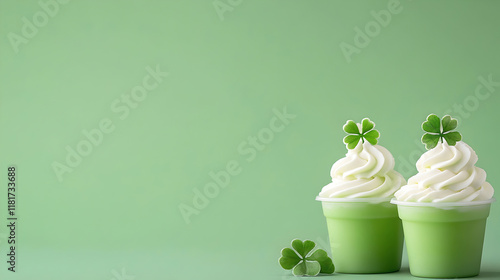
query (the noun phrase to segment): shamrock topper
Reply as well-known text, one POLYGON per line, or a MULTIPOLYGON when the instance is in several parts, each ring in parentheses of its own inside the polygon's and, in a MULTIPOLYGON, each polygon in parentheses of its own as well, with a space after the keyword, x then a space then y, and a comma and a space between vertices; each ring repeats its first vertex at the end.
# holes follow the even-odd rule
POLYGON ((343 129, 348 135, 344 137, 343 141, 346 145, 348 149, 354 149, 357 145, 360 140, 360 138, 364 144, 364 139, 373 145, 376 145, 378 141, 376 140, 380 137, 380 133, 377 130, 373 129, 375 127, 375 123, 368 118, 364 118, 361 123, 362 124, 357 124, 351 120, 347 121, 343 128, 343 129), (359 131, 361 127, 361 132, 359 131))
POLYGON ((425 144, 427 151, 435 147, 440 139, 442 144, 445 139, 449 146, 454 146, 456 142, 461 140, 462 138, 461 134, 455 130, 457 126, 457 120, 452 118, 448 115, 445 115, 441 120, 434 114, 430 114, 425 122, 422 123, 422 129, 427 132, 423 136, 421 142, 425 144))
POLYGON ((291 243, 293 249, 289 248, 283 248, 281 251, 281 256, 279 260, 281 267, 287 270, 292 269, 293 276, 315 276, 321 273, 331 274, 334 272, 335 268, 332 261, 325 251, 321 249, 317 249, 312 254, 308 254, 315 248, 316 245, 313 241, 309 240, 302 241, 298 239, 294 239, 291 243))

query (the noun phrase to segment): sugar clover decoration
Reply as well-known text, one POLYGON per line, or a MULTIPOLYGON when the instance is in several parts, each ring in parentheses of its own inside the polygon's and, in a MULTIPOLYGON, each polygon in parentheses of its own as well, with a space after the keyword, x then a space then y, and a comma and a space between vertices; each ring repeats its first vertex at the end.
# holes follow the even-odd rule
POLYGON ((283 248, 281 251, 281 256, 279 259, 279 263, 281 267, 287 270, 292 270, 293 276, 315 276, 320 273, 331 274, 334 272, 335 268, 332 261, 325 251, 321 249, 318 249, 312 252, 316 245, 313 241, 309 240, 302 241, 298 239, 295 239, 291 241, 292 248, 283 248))
POLYGON ((380 133, 374 129, 375 123, 368 118, 364 118, 360 124, 356 124, 355 122, 351 120, 347 121, 343 128, 343 129, 348 135, 344 137, 343 141, 346 145, 348 149, 354 149, 357 145, 360 140, 361 140, 363 144, 365 140, 372 144, 372 145, 376 145, 378 141, 377 139, 380 137, 380 133), (361 128, 361 133, 360 130, 360 126, 361 128))
POLYGON ((445 140, 450 146, 453 146, 462 139, 461 134, 455 130, 457 126, 457 120, 446 114, 440 121, 440 118, 434 114, 430 114, 425 122, 422 123, 422 129, 426 132, 422 138, 422 143, 425 144, 427 151, 435 147, 440 139, 442 144, 445 140))

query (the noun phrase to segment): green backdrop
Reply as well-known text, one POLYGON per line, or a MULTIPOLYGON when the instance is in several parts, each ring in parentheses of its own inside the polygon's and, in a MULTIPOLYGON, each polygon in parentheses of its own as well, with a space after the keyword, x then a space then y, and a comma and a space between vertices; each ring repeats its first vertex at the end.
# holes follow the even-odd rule
MULTIPOLYGON (((499 1, 256 1, 238 0, 194 1, 27 1, 1 0, 0 5, 0 109, 2 186, 0 193, 0 279, 288 279, 292 273, 282 270, 277 263, 280 250, 296 237, 315 240, 322 248, 328 245, 326 227, 320 204, 313 199, 329 179, 330 166, 345 153, 342 126, 347 119, 372 118, 381 134, 379 143, 389 149, 396 159, 396 168, 407 178, 416 172, 414 164, 423 151, 420 125, 429 113, 457 116, 464 140, 475 149, 479 157, 477 165, 488 171, 488 181, 498 190, 500 178, 495 170, 499 156, 496 122, 499 116, 500 94, 499 1), (7 271, 7 166, 17 166, 16 273, 7 271)), ((488 221, 481 278, 499 279, 499 262, 500 206, 495 203, 488 221)), ((400 273, 369 277, 373 279, 410 278, 406 256, 400 273)), ((367 275, 337 275, 327 277, 365 280, 367 275)))

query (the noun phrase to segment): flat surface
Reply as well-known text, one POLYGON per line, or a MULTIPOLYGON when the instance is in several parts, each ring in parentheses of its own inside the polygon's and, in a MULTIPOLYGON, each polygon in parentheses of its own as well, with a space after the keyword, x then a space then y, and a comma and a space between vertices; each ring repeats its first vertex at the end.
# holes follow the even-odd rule
MULTIPOLYGON (((35 1, 0 0, 0 185, 0 278, 9 280, 98 279, 287 279, 292 277, 277 264, 281 248, 288 246, 293 238, 310 239, 327 248, 326 224, 316 195, 328 182, 331 165, 346 154, 342 125, 349 119, 372 118, 381 134, 379 143, 394 155, 397 170, 407 178, 415 174, 415 162, 423 152, 421 124, 429 113, 450 114, 459 119, 458 131, 479 156, 478 166, 486 170, 489 182, 499 191, 498 161, 500 157, 499 140, 500 70, 499 1, 328 1, 209 0, 205 1, 68 1, 67 5, 49 0, 35 1), (7 166, 17 166, 16 273, 7 271, 7 166)), ((481 279, 500 278, 500 207, 498 202, 493 204, 487 227, 481 279)), ((403 272, 384 275, 334 275, 321 278, 344 279, 409 279, 406 257, 403 272)))

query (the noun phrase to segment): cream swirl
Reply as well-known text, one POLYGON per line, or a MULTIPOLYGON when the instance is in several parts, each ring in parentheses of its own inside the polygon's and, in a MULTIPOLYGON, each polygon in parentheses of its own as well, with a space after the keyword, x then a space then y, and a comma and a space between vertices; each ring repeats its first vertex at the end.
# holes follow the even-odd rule
POLYGON ((474 150, 464 142, 460 141, 454 146, 449 146, 446 142, 442 143, 438 143, 436 147, 423 154, 416 164, 418 173, 409 179, 407 184, 394 194, 398 201, 416 202, 462 202, 486 200, 492 198, 494 191, 493 187, 486 181, 486 172, 482 169, 475 166, 478 158, 474 150))
POLYGON ((349 150, 345 157, 339 160, 333 164, 331 171, 332 182, 325 186, 323 188, 319 195, 321 197, 334 198, 360 198, 383 197, 389 197, 393 195, 405 181, 403 177, 397 172, 393 170, 394 166, 394 158, 388 150, 381 146, 377 145, 373 145, 368 142, 363 143, 360 141, 354 149, 349 150))

